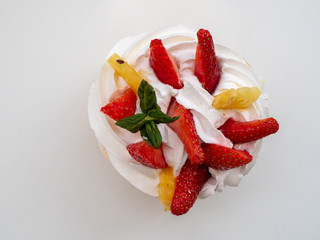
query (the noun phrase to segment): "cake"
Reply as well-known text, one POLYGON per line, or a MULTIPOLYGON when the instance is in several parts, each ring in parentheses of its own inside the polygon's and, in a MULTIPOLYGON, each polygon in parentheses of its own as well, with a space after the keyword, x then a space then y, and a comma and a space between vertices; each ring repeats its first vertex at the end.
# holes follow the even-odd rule
POLYGON ((262 92, 262 82, 255 74, 246 60, 225 46, 214 43, 211 33, 207 30, 192 31, 182 26, 174 26, 161 29, 154 32, 126 38, 121 40, 111 49, 103 66, 98 80, 92 85, 89 96, 89 121, 102 150, 117 171, 134 186, 145 193, 159 198, 165 209, 171 211, 175 216, 187 213, 198 197, 203 198, 223 190, 225 186, 237 186, 241 180, 250 170, 257 159, 263 138, 278 131, 279 125, 275 119, 268 117, 268 108, 267 95, 262 92))

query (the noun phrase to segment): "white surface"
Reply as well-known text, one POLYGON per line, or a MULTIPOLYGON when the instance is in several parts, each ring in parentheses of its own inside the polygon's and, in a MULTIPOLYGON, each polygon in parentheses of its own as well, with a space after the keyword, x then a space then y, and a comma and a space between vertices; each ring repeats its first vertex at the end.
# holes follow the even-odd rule
POLYGON ((1 109, 0 162, 0 239, 160 239, 250 239, 320 239, 319 203, 320 199, 319 120, 319 102, 320 22, 318 1, 235 1, 158 1, 100 1, 2 1, 0 3, 0 103, 1 109), (90 84, 96 79, 106 54, 116 41, 122 37, 152 30, 165 25, 180 23, 192 28, 204 27, 210 29, 216 40, 240 53, 253 65, 255 72, 266 81, 265 87, 270 99, 270 114, 280 121, 280 132, 266 139, 258 162, 237 188, 228 188, 222 193, 198 202, 187 215, 176 217, 162 211, 159 201, 140 192, 119 176, 101 153, 87 120, 87 97, 90 84))

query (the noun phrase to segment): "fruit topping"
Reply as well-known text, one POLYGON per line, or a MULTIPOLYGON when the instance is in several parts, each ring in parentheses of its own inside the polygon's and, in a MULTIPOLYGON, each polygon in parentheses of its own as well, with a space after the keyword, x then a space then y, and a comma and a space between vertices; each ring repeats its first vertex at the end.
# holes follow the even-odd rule
POLYGON ((136 109, 136 105, 137 97, 135 93, 130 89, 129 89, 125 91, 125 93, 108 104, 101 108, 101 111, 113 119, 117 121, 118 121, 124 118, 131 116, 135 113, 136 109))
POLYGON ((171 167, 167 167, 169 168, 162 169, 159 174, 160 181, 158 187, 158 196, 161 203, 164 206, 164 210, 169 212, 175 188, 175 180, 173 172, 173 170, 171 167))
POLYGON ((235 89, 231 89, 221 93, 215 96, 213 100, 212 105, 215 109, 241 109, 246 108, 248 107, 258 99, 261 94, 261 90, 257 87, 240 87, 242 88, 235 89))
POLYGON ((209 31, 204 29, 200 29, 197 33, 198 41, 196 52, 195 61, 195 74, 201 83, 203 88, 207 90, 210 94, 214 91, 219 81, 220 77, 220 65, 218 60, 215 54, 214 45, 212 37, 209 31))
POLYGON ((161 40, 159 39, 155 39, 151 41, 150 46, 150 65, 154 71, 159 80, 164 83, 167 84, 171 85, 172 87, 176 89, 180 89, 183 87, 183 83, 181 81, 179 77, 178 69, 174 60, 163 45, 161 40))
POLYGON ((109 57, 108 62, 118 75, 119 75, 126 81, 133 91, 137 94, 138 92, 138 88, 142 80, 142 77, 135 71, 133 67, 128 64, 125 60, 115 53, 113 55, 109 57))
POLYGON ((155 92, 152 86, 144 80, 142 80, 138 90, 138 94, 140 101, 140 107, 143 113, 138 113, 132 116, 124 118, 116 122, 116 125, 128 130, 133 133, 140 131, 141 136, 143 140, 147 142, 150 145, 152 145, 156 148, 161 147, 162 137, 158 128, 156 124, 165 123, 171 123, 177 120, 180 117, 174 116, 175 117, 170 117, 161 111, 160 107, 157 105, 157 101, 155 92))
POLYGON ((166 163, 164 155, 163 156, 162 145, 161 147, 157 149, 144 141, 141 141, 137 143, 131 144, 126 147, 131 157, 140 163, 148 167, 157 169, 161 168, 165 168, 168 167, 167 163, 166 163))
MULTIPOLYGON (((175 215, 181 215, 187 213, 194 204, 202 188, 210 177, 209 168, 223 171, 243 166, 251 162, 253 158, 247 151, 235 149, 216 144, 201 143, 196 128, 192 112, 176 101, 175 97, 172 97, 167 113, 162 112, 157 103, 157 98, 154 88, 140 76, 147 75, 142 69, 138 73, 122 58, 114 53, 107 61, 117 74, 127 82, 131 89, 116 92, 111 102, 102 108, 101 111, 117 121, 116 125, 133 133, 140 131, 142 141, 128 145, 126 149, 131 157, 144 166, 155 169, 159 169, 158 197, 165 210, 175 215), (162 137, 157 124, 166 123, 176 134, 183 144, 188 157, 178 176, 175 179, 173 168, 167 164, 163 151, 162 137), (136 114, 136 105, 138 95, 141 112, 136 114)), ((205 90, 212 94, 219 83, 222 74, 220 60, 216 57, 214 43, 210 31, 201 28, 197 33, 198 41, 196 51, 194 73, 205 90)), ((244 143, 256 140, 277 132, 279 128, 278 122, 273 118, 241 122, 230 118, 218 129, 235 144, 244 143)), ((167 50, 160 39, 155 39, 150 42, 150 55, 149 59, 150 65, 158 79, 163 83, 171 86, 177 90, 185 87, 179 75, 179 70, 174 59, 167 50)), ((230 89, 214 96, 212 106, 216 109, 244 109, 255 103, 261 94, 259 87, 242 87, 237 89, 230 89)), ((116 82, 117 86, 122 82, 116 82)))
POLYGON ((205 159, 204 164, 205 164, 210 167, 219 170, 226 170, 242 166, 247 164, 252 161, 252 157, 247 151, 237 150, 219 145, 215 144, 209 144, 203 143, 202 146, 205 155, 205 159))
POLYGON ((171 206, 171 210, 172 214, 177 215, 181 215, 187 213, 193 205, 196 200, 198 195, 206 181, 211 177, 208 171, 208 167, 204 165, 192 165, 188 159, 185 164, 182 168, 176 180, 176 186, 173 197, 171 206))
POLYGON ((200 141, 196 129, 192 113, 187 109, 181 105, 173 98, 171 101, 167 114, 172 117, 175 116, 181 116, 178 120, 174 122, 169 124, 169 125, 177 135, 183 143, 190 160, 191 164, 202 164, 204 160, 204 154, 200 144, 200 141))
POLYGON ((231 140, 235 144, 240 143, 244 143, 260 139, 269 135, 277 132, 279 128, 278 122, 273 118, 269 118, 258 120, 248 121, 242 122, 236 121, 230 118, 218 129, 224 134, 224 136, 231 140))

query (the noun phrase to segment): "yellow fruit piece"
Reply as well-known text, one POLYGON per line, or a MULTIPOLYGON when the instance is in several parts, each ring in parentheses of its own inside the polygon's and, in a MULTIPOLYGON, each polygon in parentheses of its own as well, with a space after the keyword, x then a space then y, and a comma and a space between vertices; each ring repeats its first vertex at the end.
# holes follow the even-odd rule
POLYGON ((119 75, 126 81, 133 91, 134 91, 137 95, 139 86, 142 80, 142 77, 135 71, 133 67, 128 64, 125 60, 118 55, 119 54, 114 53, 107 61, 114 70, 119 75))
POLYGON ((160 182, 158 186, 158 196, 162 205, 164 206, 164 210, 167 211, 169 211, 171 206, 171 204, 175 189, 175 180, 173 172, 173 169, 170 167, 163 169, 159 172, 160 182))
POLYGON ((244 87, 236 89, 231 89, 221 93, 215 96, 212 105, 215 109, 241 109, 246 108, 248 107, 258 99, 261 94, 261 90, 257 87, 244 87))

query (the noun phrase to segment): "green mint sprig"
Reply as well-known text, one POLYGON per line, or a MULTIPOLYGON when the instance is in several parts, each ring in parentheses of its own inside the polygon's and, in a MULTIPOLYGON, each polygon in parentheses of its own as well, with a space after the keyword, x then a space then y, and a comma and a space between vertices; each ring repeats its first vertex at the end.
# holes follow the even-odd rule
POLYGON ((140 107, 143 113, 138 113, 132 116, 127 117, 120 120, 116 122, 116 125, 129 131, 133 133, 140 131, 140 134, 143 140, 147 142, 150 146, 152 145, 158 149, 161 145, 162 137, 158 128, 156 124, 165 123, 171 123, 179 119, 179 116, 171 118, 171 117, 161 111, 160 107, 157 105, 157 101, 155 92, 153 87, 146 81, 142 80, 139 86, 138 91, 138 96, 140 100, 140 107))

